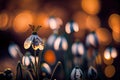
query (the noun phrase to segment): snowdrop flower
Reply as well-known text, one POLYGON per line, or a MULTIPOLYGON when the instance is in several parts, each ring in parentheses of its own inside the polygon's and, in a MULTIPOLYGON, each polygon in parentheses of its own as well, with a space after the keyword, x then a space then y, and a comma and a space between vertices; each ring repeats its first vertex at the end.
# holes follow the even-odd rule
POLYGON ((67 34, 69 34, 73 32, 78 32, 79 31, 79 27, 77 23, 73 21, 68 22, 65 26, 65 30, 67 34))
POLYGON ((51 70, 50 66, 46 63, 43 63, 41 68, 43 72, 45 72, 49 74, 51 74, 51 70))
POLYGON ((31 62, 34 64, 35 64, 35 58, 31 55, 30 54, 28 51, 25 56, 22 57, 22 64, 26 66, 29 66, 31 62))
POLYGON ((32 44, 32 48, 35 50, 40 49, 38 50, 43 50, 44 49, 44 45, 43 41, 37 34, 37 32, 40 27, 39 25, 36 29, 34 26, 35 25, 30 25, 30 27, 31 27, 33 31, 32 35, 27 38, 24 43, 24 47, 25 49, 29 49, 32 44))
POLYGON ((72 70, 71 75, 71 80, 81 80, 83 76, 83 72, 82 71, 79 67, 76 67, 72 70))
POLYGON ((55 41, 58 36, 55 32, 54 34, 50 35, 47 41, 47 45, 51 47, 53 47, 55 41))
POLYGON ((9 45, 8 49, 9 53, 11 56, 11 57, 16 58, 18 57, 18 54, 21 58, 22 54, 18 45, 14 43, 13 43, 9 45))
POLYGON ((86 46, 88 47, 92 46, 96 48, 97 46, 98 48, 98 44, 99 45, 97 36, 95 32, 91 32, 93 33, 88 34, 86 38, 86 46))
POLYGON ((75 44, 74 42, 71 48, 73 55, 77 55, 82 56, 85 52, 85 48, 83 44, 79 42, 75 42, 75 44))
POLYGON ((64 36, 60 36, 58 37, 57 37, 54 43, 54 49, 57 50, 62 50, 66 51, 68 48, 68 43, 65 37, 64 36))
POLYGON ((48 20, 48 24, 52 30, 58 30, 63 23, 63 22, 60 18, 51 16, 48 20))
POLYGON ((89 78, 94 80, 95 79, 97 78, 97 70, 92 66, 90 66, 88 70, 88 76, 89 78))
POLYGON ((108 59, 115 58, 116 58, 118 54, 116 48, 112 47, 107 47, 104 52, 104 58, 110 60, 108 59))

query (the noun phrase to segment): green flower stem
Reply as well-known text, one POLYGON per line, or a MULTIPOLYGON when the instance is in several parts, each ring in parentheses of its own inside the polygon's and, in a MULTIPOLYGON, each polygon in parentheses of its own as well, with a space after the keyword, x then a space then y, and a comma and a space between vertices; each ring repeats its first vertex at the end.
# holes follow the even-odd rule
POLYGON ((40 70, 41 66, 41 62, 42 52, 41 50, 38 55, 38 80, 39 78, 40 70))
POLYGON ((17 52, 20 58, 20 62, 22 63, 22 59, 23 55, 20 51, 21 50, 16 49, 17 52))
POLYGON ((70 73, 69 75, 70 71, 69 68, 67 66, 68 56, 70 55, 64 54, 63 57, 64 61, 64 65, 65 71, 64 69, 65 73, 66 80, 70 80, 69 79, 70 75, 69 77, 70 73))
POLYGON ((38 67, 36 57, 37 57, 36 54, 36 50, 34 50, 35 62, 35 69, 36 79, 39 80, 38 77, 38 67))
POLYGON ((38 55, 38 80, 39 80, 39 76, 41 64, 40 65, 41 61, 42 52, 40 51, 38 55))
POLYGON ((22 62, 18 61, 17 68, 16 80, 23 80, 22 67, 21 63, 22 62), (20 70, 20 74, 19 72, 20 70), (19 77, 20 77, 20 78, 19 79, 19 77))
POLYGON ((52 72, 50 80, 52 80, 54 74, 57 68, 61 63, 62 62, 58 61, 54 69, 53 68, 53 72, 52 72))
POLYGON ((31 59, 30 58, 30 63, 32 67, 32 69, 34 70, 34 74, 36 72, 36 68, 31 59))

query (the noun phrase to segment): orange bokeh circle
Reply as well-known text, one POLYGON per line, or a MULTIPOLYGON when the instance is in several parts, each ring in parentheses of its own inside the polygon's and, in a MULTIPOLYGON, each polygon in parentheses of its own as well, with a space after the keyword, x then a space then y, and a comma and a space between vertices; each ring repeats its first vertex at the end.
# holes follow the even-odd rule
POLYGON ((50 50, 47 50, 44 55, 44 60, 49 64, 53 65, 56 61, 56 57, 54 51, 50 50))

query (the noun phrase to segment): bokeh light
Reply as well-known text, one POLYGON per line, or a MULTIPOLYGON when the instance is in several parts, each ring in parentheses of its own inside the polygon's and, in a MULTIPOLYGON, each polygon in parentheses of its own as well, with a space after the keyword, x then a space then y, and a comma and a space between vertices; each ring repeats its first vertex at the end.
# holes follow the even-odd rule
POLYGON ((110 49, 108 48, 106 48, 103 55, 104 56, 103 59, 104 63, 108 65, 112 64, 114 60, 111 56, 110 51, 110 49))
POLYGON ((116 31, 112 32, 112 35, 115 42, 120 43, 120 32, 114 32, 116 31))
POLYGON ((74 33, 73 34, 75 39, 80 39, 82 42, 85 38, 86 36, 86 32, 87 33, 85 29, 79 29, 79 31, 74 33))
POLYGON ((101 25, 100 20, 97 16, 93 16, 89 15, 86 20, 86 28, 90 31, 94 31, 100 27, 101 25))
POLYGON ((113 14, 111 14, 108 20, 109 25, 112 30, 116 32, 119 32, 120 34, 120 15, 115 13, 113 14))
POLYGON ((96 49, 90 46, 87 50, 87 52, 86 56, 89 62, 93 61, 93 59, 94 61, 98 53, 96 52, 98 51, 94 50, 96 49))
POLYGON ((116 71, 114 66, 112 65, 110 65, 106 67, 104 71, 106 77, 110 78, 114 76, 116 71))
MULTIPOLYGON (((35 10, 39 8, 37 7, 42 4, 39 3, 39 5, 38 4, 38 2, 37 1, 29 0, 19 0, 21 1, 17 1, 17 7, 18 6, 23 9, 28 9, 35 10)), ((14 4, 12 4, 12 6, 16 4, 16 3, 14 4)), ((10 4, 9 6, 11 6, 10 4)))
POLYGON ((33 17, 32 12, 31 12, 27 10, 24 10, 26 11, 21 11, 23 12, 19 13, 18 14, 15 18, 13 22, 13 28, 15 32, 20 33, 26 32, 29 28, 29 25, 27 24, 33 24, 33 17))
POLYGON ((38 34, 38 35, 42 37, 43 38, 47 38, 51 35, 49 34, 52 34, 53 30, 49 27, 48 22, 48 15, 45 13, 46 14, 42 14, 45 12, 40 13, 41 15, 39 15, 39 19, 36 21, 35 19, 36 23, 35 21, 36 26, 38 24, 41 26, 43 26, 39 29, 38 34), (40 17, 44 18, 43 17, 42 15, 43 15, 47 17, 42 20, 40 17), (40 18, 40 22, 39 20, 40 18), (47 23, 46 21, 47 19, 47 23))
POLYGON ((100 9, 100 0, 82 0, 81 3, 82 9, 89 14, 90 14, 94 15, 99 13, 100 9))
POLYGON ((100 64, 98 65, 102 64, 102 59, 100 54, 99 53, 96 57, 95 62, 96 60, 96 64, 100 64))
POLYGON ((111 59, 111 55, 109 59, 103 58, 104 63, 107 65, 111 65, 113 63, 114 59, 112 57, 111 59))
POLYGON ((88 16, 88 14, 86 14, 86 13, 82 11, 80 11, 76 12, 73 16, 73 20, 77 23, 78 23, 80 29, 86 29, 86 20, 88 16))
POLYGON ((6 30, 8 27, 7 26, 9 19, 9 17, 7 13, 6 12, 2 12, 1 14, 0 12, 0 30, 6 30))
POLYGON ((44 12, 38 12, 40 13, 36 14, 36 16, 34 20, 34 23, 36 26, 39 25, 45 28, 49 27, 48 26, 48 14, 44 12))
POLYGON ((49 28, 51 27, 47 27, 43 26, 39 29, 38 34, 39 36, 43 38, 47 38, 51 35, 49 34, 52 34, 52 29, 49 28))
POLYGON ((99 28, 96 30, 96 34, 98 38, 98 40, 100 45, 109 45, 111 43, 112 39, 112 38, 111 34, 109 30, 105 28, 99 28))
POLYGON ((54 51, 51 50, 47 50, 44 54, 44 60, 49 64, 53 65, 56 61, 56 57, 54 51))
POLYGON ((106 48, 106 50, 104 52, 104 57, 105 59, 116 58, 117 56, 117 52, 116 48, 112 47, 110 47, 106 48))
POLYGON ((58 6, 53 5, 55 4, 49 3, 47 4, 46 4, 44 8, 45 12, 47 12, 49 16, 52 16, 61 18, 62 20, 66 20, 67 14, 66 10, 64 10, 66 9, 58 6))
POLYGON ((116 58, 118 54, 117 55, 117 51, 116 48, 112 48, 111 55, 112 58, 116 58))
POLYGON ((109 50, 110 49, 106 49, 104 52, 104 58, 109 60, 110 58, 111 60, 111 54, 109 50))

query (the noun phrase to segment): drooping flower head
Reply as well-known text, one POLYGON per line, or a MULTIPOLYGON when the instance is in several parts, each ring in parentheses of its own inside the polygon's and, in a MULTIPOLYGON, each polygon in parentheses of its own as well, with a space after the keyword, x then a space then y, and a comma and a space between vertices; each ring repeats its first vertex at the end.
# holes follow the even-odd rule
POLYGON ((72 20, 68 22, 65 26, 65 30, 67 34, 73 33, 74 32, 78 32, 79 31, 79 27, 77 23, 72 20))
POLYGON ((38 50, 43 50, 44 48, 44 44, 42 39, 38 36, 37 32, 41 26, 36 27, 33 25, 29 25, 31 28, 33 32, 32 31, 32 35, 31 35, 26 39, 24 43, 24 47, 25 49, 29 49, 30 47, 31 45, 34 50, 40 49, 38 50))
POLYGON ((93 80, 95 80, 97 77, 97 70, 92 66, 90 66, 88 70, 88 77, 93 80))
POLYGON ((71 73, 71 80, 81 80, 83 76, 83 73, 81 69, 77 66, 74 68, 73 69, 71 73))
POLYGON ((30 52, 26 52, 25 56, 22 57, 22 64, 26 66, 29 66, 31 62, 34 64, 35 64, 35 59, 31 54, 30 52))
POLYGON ((71 49, 74 56, 81 56, 85 54, 85 48, 83 44, 84 43, 79 42, 75 42, 74 44, 73 42, 71 49))
POLYGON ((55 41, 54 44, 54 49, 57 50, 62 50, 66 51, 68 48, 68 43, 65 37, 63 36, 58 36, 55 41))

